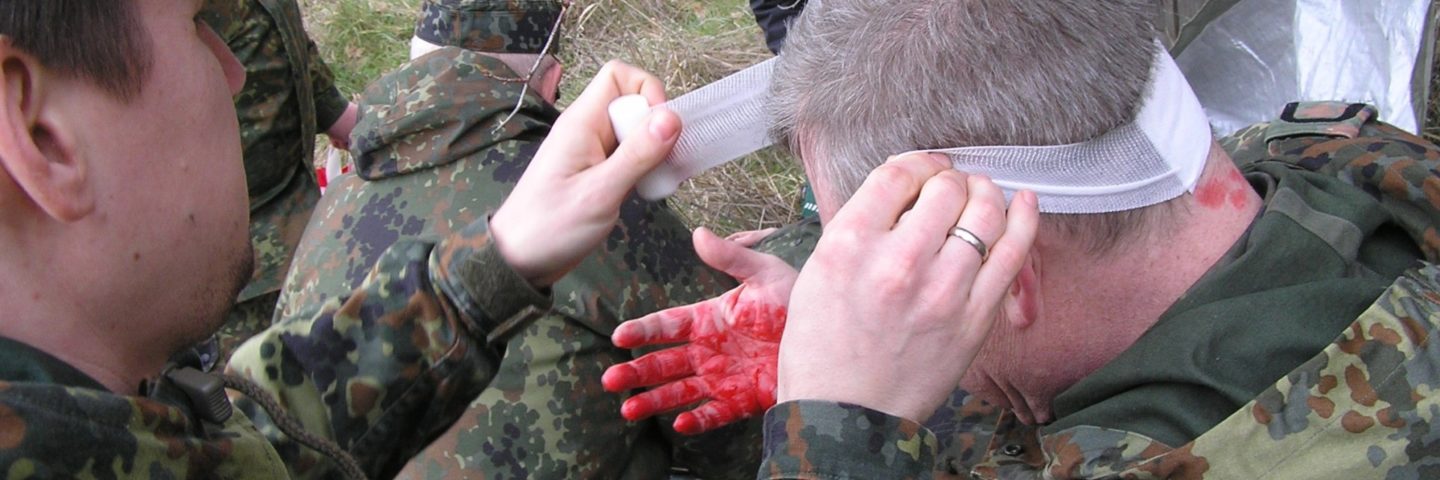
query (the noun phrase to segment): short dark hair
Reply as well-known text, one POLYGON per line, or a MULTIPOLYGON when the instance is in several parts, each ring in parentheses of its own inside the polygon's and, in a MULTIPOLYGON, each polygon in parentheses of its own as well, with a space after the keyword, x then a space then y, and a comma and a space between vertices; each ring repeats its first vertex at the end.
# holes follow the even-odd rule
POLYGON ((16 47, 34 56, 45 66, 65 75, 71 75, 88 80, 122 99, 129 99, 139 93, 149 72, 152 60, 149 38, 141 23, 134 0, 0 0, 0 34, 10 39, 16 47))

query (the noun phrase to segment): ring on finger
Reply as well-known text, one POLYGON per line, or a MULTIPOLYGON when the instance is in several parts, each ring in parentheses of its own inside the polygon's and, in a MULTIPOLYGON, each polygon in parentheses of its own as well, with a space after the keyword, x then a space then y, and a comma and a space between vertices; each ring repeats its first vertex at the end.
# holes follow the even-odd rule
POLYGON ((950 231, 949 235, 959 239, 969 244, 976 249, 983 263, 988 257, 989 249, 979 237, 969 230, 957 225, 950 231))

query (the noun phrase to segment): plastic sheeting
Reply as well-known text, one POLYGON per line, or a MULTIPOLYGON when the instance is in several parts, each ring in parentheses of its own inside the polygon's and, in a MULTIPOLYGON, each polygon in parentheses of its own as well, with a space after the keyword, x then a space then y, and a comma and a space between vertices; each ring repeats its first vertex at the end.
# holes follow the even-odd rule
POLYGON ((1225 135, 1256 122, 1274 120, 1285 104, 1296 100, 1339 100, 1372 103, 1379 108, 1382 120, 1417 133, 1427 91, 1432 37, 1427 34, 1431 0, 1213 0, 1204 3, 1180 1, 1179 6, 1172 7, 1179 35, 1177 62, 1193 85, 1218 134, 1225 135))

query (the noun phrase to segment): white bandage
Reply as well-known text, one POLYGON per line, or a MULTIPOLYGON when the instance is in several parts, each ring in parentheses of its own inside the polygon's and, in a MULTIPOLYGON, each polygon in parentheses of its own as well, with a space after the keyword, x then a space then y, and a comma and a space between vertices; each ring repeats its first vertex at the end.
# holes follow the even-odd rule
MULTIPOLYGON (((765 111, 769 83, 775 59, 770 59, 672 100, 656 108, 666 108, 676 113, 682 119, 683 127, 676 145, 667 159, 638 183, 637 191, 644 199, 656 200, 670 196, 684 181, 709 169, 771 145, 768 129, 771 123, 765 111)), ((612 101, 609 110, 613 127, 620 140, 641 123, 651 108, 643 97, 631 95, 612 101)))
MULTIPOLYGON (((922 151, 949 155, 957 170, 990 176, 1009 196, 1022 189, 1036 192, 1041 212, 1072 214, 1117 212, 1157 204, 1193 190, 1204 168, 1212 139, 1208 120, 1188 82, 1165 49, 1159 45, 1148 93, 1135 121, 1082 143, 1051 146, 980 146, 922 151)), ((637 189, 641 196, 653 200, 669 196, 685 179, 771 144, 768 132, 771 123, 764 110, 774 58, 664 104, 682 118, 684 127, 676 147, 669 158, 641 181, 637 189)), ((628 96, 611 103, 611 121, 619 137, 637 126, 650 110, 642 96, 628 96)))
POLYGON ((1163 48, 1159 48, 1148 93, 1134 122, 1124 125, 1091 140, 1069 145, 1020 147, 1014 146, 982 146, 922 151, 948 155, 957 170, 989 176, 1006 191, 1007 198, 1021 189, 1037 193, 1040 211, 1048 213, 1077 214, 1116 212, 1154 205, 1193 191, 1204 168, 1212 140, 1208 120, 1194 93, 1171 57, 1163 48))

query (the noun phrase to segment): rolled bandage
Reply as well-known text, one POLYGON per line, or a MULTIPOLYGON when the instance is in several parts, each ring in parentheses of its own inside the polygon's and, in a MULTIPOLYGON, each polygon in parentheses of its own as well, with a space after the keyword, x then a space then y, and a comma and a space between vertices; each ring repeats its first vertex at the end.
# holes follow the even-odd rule
POLYGON ((1209 122, 1194 92, 1168 52, 1158 43, 1148 90, 1135 120, 1087 141, 1065 145, 1035 146, 975 146, 921 151, 947 155, 956 169, 969 173, 987 175, 1011 197, 1019 190, 1029 190, 1037 194, 1041 213, 1088 214, 1124 211, 1158 204, 1194 190, 1206 164, 1212 140, 1209 122))
POLYGON ((651 107, 643 96, 633 95, 618 98, 609 105, 609 115, 618 140, 624 142, 627 135, 641 124, 652 108, 666 108, 676 113, 682 119, 683 127, 675 147, 669 157, 638 183, 637 192, 647 200, 657 200, 670 196, 686 180, 705 171, 766 147, 772 144, 768 131, 771 123, 765 111, 774 59, 770 59, 658 106, 651 107))

